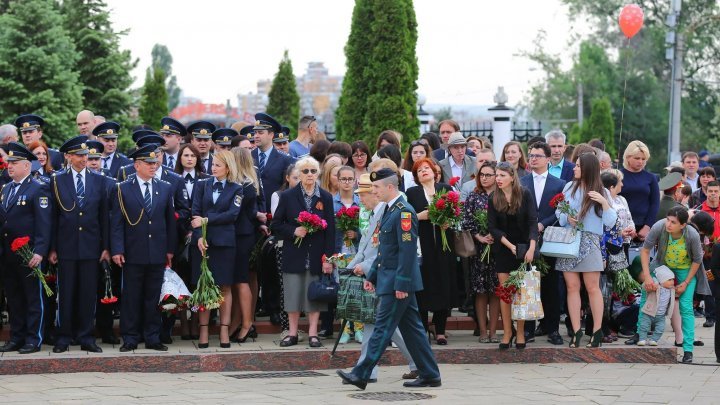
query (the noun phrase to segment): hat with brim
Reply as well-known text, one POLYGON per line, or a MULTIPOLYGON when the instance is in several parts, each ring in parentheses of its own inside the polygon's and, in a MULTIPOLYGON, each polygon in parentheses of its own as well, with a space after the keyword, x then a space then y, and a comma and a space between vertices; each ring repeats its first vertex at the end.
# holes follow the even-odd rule
POLYGON ((85 155, 89 153, 89 149, 86 144, 88 137, 84 135, 80 135, 67 140, 59 149, 60 153, 79 155, 85 155))
POLYGON ((366 193, 372 191, 372 187, 371 176, 369 173, 362 173, 358 181, 358 187, 355 191, 356 194, 366 193))
POLYGON ((7 155, 7 160, 10 161, 23 161, 21 160, 34 161, 38 158, 28 149, 23 145, 16 142, 12 142, 7 145, 8 150, 7 155))
POLYGON ((215 125, 207 121, 197 121, 187 127, 187 132, 191 134, 194 138, 201 139, 211 139, 212 134, 216 129, 215 125))
POLYGON ((680 173, 676 172, 671 172, 659 181, 659 189, 663 191, 670 189, 677 186, 681 181, 682 177, 680 173))
POLYGON ((15 126, 20 129, 21 132, 25 132, 30 131, 41 128, 44 124, 43 118, 37 115, 33 114, 26 114, 20 116, 16 118, 15 122, 15 126))
POLYGON ((128 155, 128 157, 136 161, 143 161, 149 163, 158 163, 157 144, 149 144, 135 150, 132 154, 128 155))
POLYGON ((98 141, 94 140, 90 140, 86 142, 86 144, 88 148, 88 159, 101 158, 104 150, 104 147, 102 143, 98 141))
POLYGON ((448 146, 461 145, 467 145, 467 142, 464 136, 460 132, 456 132, 452 134, 451 135, 448 141, 448 146))
POLYGON ((213 142, 218 145, 223 146, 231 146, 232 138, 238 135, 237 131, 231 128, 220 128, 213 132, 212 137, 213 142))
POLYGON ((159 131, 161 135, 172 135, 185 136, 187 133, 187 129, 183 124, 176 120, 170 117, 165 117, 161 119, 161 127, 159 131))
POLYGON ((275 133, 281 132, 281 125, 271 116, 265 113, 256 113, 255 116, 255 122, 253 128, 255 130, 266 130, 271 131, 275 133))
POLYGON ((98 125, 93 129, 92 134, 100 138, 107 139, 117 139, 120 130, 120 126, 117 122, 107 121, 98 125))
POLYGON ((382 169, 375 171, 370 174, 370 179, 372 182, 381 180, 392 177, 393 176, 397 176, 396 172, 388 168, 382 168, 382 169))

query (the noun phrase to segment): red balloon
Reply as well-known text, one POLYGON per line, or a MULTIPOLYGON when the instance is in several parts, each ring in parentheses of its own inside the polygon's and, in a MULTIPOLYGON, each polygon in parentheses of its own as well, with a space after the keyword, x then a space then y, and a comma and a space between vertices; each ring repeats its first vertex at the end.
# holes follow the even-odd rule
POLYGON ((637 34, 643 26, 644 14, 641 8, 636 4, 629 4, 622 9, 619 15, 619 24, 622 31, 627 38, 631 38, 637 34))

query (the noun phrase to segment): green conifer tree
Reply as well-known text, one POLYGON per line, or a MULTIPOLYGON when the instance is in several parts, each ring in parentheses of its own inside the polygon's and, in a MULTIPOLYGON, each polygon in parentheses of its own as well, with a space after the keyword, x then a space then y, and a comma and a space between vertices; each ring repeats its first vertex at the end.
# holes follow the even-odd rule
POLYGON ((273 80, 268 96, 268 100, 267 113, 283 125, 291 129, 291 133, 297 134, 297 129, 299 118, 299 112, 300 108, 295 76, 293 72, 291 60, 289 58, 288 51, 285 50, 283 58, 279 64, 278 71, 273 80))
POLYGON ((163 117, 167 115, 168 111, 168 96, 165 84, 165 75, 164 70, 156 66, 152 69, 147 69, 145 81, 142 91, 140 103, 139 114, 142 123, 153 127, 157 127, 163 117))

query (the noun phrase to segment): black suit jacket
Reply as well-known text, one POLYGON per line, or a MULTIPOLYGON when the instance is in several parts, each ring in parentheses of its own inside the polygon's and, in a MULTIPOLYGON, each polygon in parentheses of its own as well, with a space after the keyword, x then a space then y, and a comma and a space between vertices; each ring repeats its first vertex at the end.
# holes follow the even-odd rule
POLYGON ((573 170, 575 166, 575 164, 570 162, 566 160, 564 160, 560 178, 566 182, 571 182, 574 178, 574 174, 573 170))
MULTIPOLYGON (((284 184, 285 178, 285 173, 289 165, 295 162, 295 159, 272 148, 271 151, 266 159, 265 166, 260 176, 261 181, 264 194, 265 204, 265 212, 271 212, 271 196, 276 191, 284 184)), ((252 156, 256 167, 259 167, 259 148, 252 150, 252 156)))
POLYGON ((57 171, 61 169, 62 169, 64 161, 64 157, 63 153, 51 148, 48 148, 48 153, 49 151, 51 165, 53 169, 53 170, 57 171))
POLYGON ((18 255, 11 251, 11 243, 15 238, 29 236, 33 252, 46 258, 51 245, 52 225, 52 202, 49 186, 28 176, 18 188, 13 198, 9 201, 10 183, 3 186, 0 201, 0 217, 3 221, 2 231, 3 251, 6 260, 17 264, 21 260, 18 255))
MULTIPOLYGON (((235 247, 235 223, 240 212, 243 196, 243 188, 238 184, 226 181, 223 189, 215 202, 213 202, 213 188, 214 178, 207 179, 196 182, 193 192, 192 215, 208 218, 207 229, 207 243, 212 246, 235 247)), ((202 228, 198 227, 193 230, 193 240, 197 241, 201 236, 202 228)))
MULTIPOLYGON (((566 183, 564 180, 558 179, 548 173, 543 191, 537 211, 537 218, 539 223, 542 223, 544 228, 546 228, 553 225, 557 219, 555 213, 555 209, 550 206, 549 202, 554 196, 562 192, 566 183)), ((534 191, 534 180, 532 172, 520 179, 522 186, 529 190, 536 207, 537 207, 537 197, 534 191)))

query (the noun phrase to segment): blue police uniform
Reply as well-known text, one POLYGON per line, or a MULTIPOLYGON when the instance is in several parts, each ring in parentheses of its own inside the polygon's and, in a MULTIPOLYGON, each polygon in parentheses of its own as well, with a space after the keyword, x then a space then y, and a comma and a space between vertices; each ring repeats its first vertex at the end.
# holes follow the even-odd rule
MULTIPOLYGON (((32 276, 29 269, 19 255, 11 250, 12 241, 20 237, 30 237, 30 245, 35 254, 47 257, 51 243, 52 221, 51 217, 52 203, 48 185, 27 176, 19 182, 11 182, 4 185, 0 197, 0 218, 3 218, 2 237, 2 246, 4 266, 2 273, 10 315, 10 340, 0 351, 10 351, 19 350, 22 354, 38 352, 43 341, 44 311, 44 291, 40 280, 32 276)), ((8 161, 27 160, 31 161, 37 158, 26 148, 20 144, 13 142, 8 145, 8 161)))
MULTIPOLYGON (((216 283, 221 286, 234 284, 236 236, 235 223, 241 210, 243 195, 243 188, 238 184, 227 181, 221 182, 213 177, 208 179, 196 182, 193 191, 192 216, 199 216, 208 219, 206 241, 209 246, 207 253, 209 267, 216 283)), ((197 284, 200 274, 201 253, 197 249, 197 241, 202 235, 202 229, 199 227, 194 229, 191 245, 195 250, 192 255, 193 261, 193 284, 197 284)))
MULTIPOLYGON (((177 234, 175 226, 172 186, 165 181, 154 179, 143 180, 136 176, 117 185, 112 197, 111 212, 111 252, 113 256, 124 255, 120 328, 123 339, 122 352, 133 350, 137 347, 141 329, 148 349, 167 350, 159 341, 161 319, 157 305, 168 255, 173 254, 177 241, 177 234), (152 191, 143 193, 140 186, 148 190, 143 183, 150 183, 152 191)), ((148 145, 135 151, 132 156, 136 161, 140 160, 149 163, 157 163, 154 145, 148 145)))
MULTIPOLYGON (((83 168, 78 172, 70 165, 66 170, 57 173, 52 176, 50 187, 53 197, 53 234, 51 250, 56 253, 59 264, 58 276, 58 315, 56 321, 58 328, 58 334, 55 347, 53 351, 57 353, 66 351, 74 337, 81 345, 83 350, 98 352, 102 351, 95 343, 93 323, 97 297, 99 260, 103 251, 109 251, 109 205, 107 196, 108 182, 104 176, 83 168)), ((87 136, 77 136, 67 141, 60 149, 64 154, 88 155, 87 136)))
POLYGON ((235 223, 236 245, 234 283, 249 283, 249 262, 251 253, 257 240, 257 228, 260 224, 257 218, 258 207, 257 202, 258 193, 253 183, 249 181, 242 184, 243 192, 243 198, 240 212, 235 223))
MULTIPOLYGON (((390 201, 379 224, 379 237, 378 254, 370 270, 366 275, 367 279, 374 284, 379 300, 376 316, 375 328, 368 344, 367 355, 364 360, 354 367, 351 373, 338 372, 343 379, 364 389, 373 369, 389 344, 395 329, 399 328, 410 353, 418 368, 419 379, 412 383, 406 383, 406 386, 440 386, 439 369, 429 345, 419 313, 415 293, 423 289, 422 280, 417 257, 418 221, 414 210, 399 193, 394 201, 390 201), (403 299, 396 298, 396 291, 408 293, 407 297, 403 299)), ((371 180, 376 181, 396 174, 387 168, 371 173, 371 180)))
MULTIPOLYGON (((116 151, 111 154, 102 157, 102 163, 101 167, 108 170, 110 172, 110 176, 116 178, 119 168, 132 162, 124 155, 116 151)), ((97 125, 93 130, 93 135, 106 140, 110 140, 117 139, 120 130, 120 126, 117 122, 107 121, 97 125)))
MULTIPOLYGON (((21 133, 23 132, 35 130, 42 131, 42 127, 45 123, 43 118, 38 115, 32 114, 25 114, 16 118, 15 122, 15 126, 20 129, 21 133)), ((63 155, 58 151, 52 148, 48 148, 49 159, 53 170, 60 170, 64 162, 63 155)))
MULTIPOLYGON (((212 134, 216 129, 215 125, 209 122, 205 121, 197 121, 187 126, 187 132, 192 135, 193 138, 200 139, 204 139, 211 140, 212 134)), ((209 153, 207 157, 201 159, 201 163, 206 174, 207 173, 211 173, 212 161, 212 153, 209 153)))
MULTIPOLYGON (((164 137, 168 137, 177 136, 181 138, 185 137, 187 133, 187 129, 183 124, 176 120, 170 117, 165 117, 161 119, 161 120, 159 133, 164 137)), ((168 154, 163 154, 163 160, 162 165, 169 168, 170 170, 174 170, 178 162, 178 161, 168 162, 168 154)))
MULTIPOLYGON (((289 165, 294 163, 295 159, 285 154, 278 151, 273 147, 264 152, 258 147, 252 151, 252 154, 255 166, 259 168, 260 178, 262 182, 265 202, 264 212, 271 212, 271 196, 285 183, 285 173, 289 165)), ((264 113, 259 113, 255 115, 256 122, 253 129, 264 129, 276 134, 281 132, 282 128, 278 122, 272 117, 264 113)))

